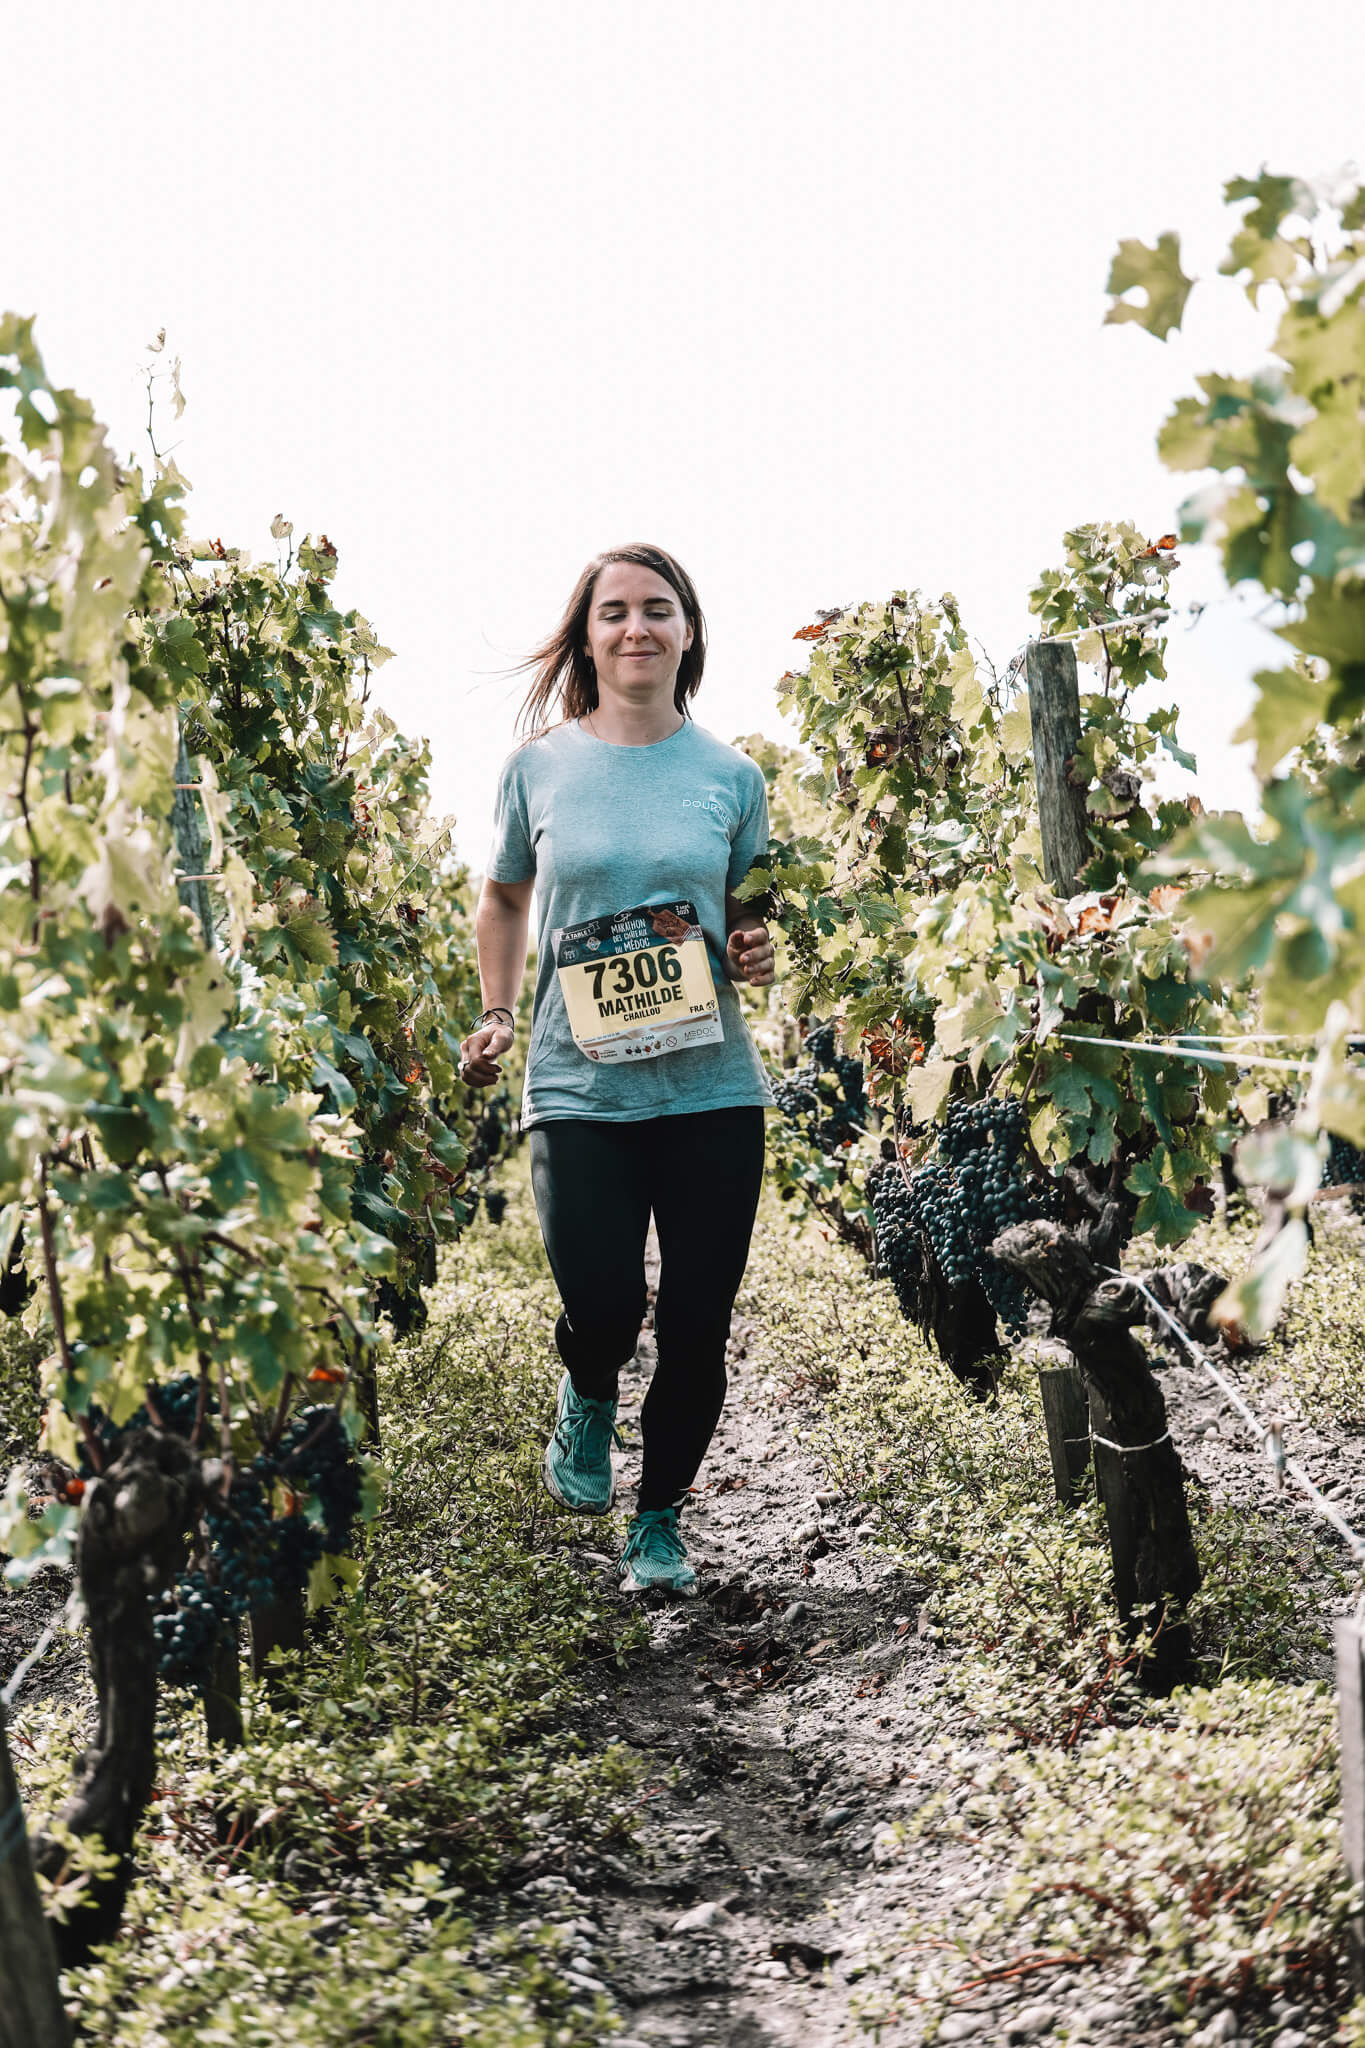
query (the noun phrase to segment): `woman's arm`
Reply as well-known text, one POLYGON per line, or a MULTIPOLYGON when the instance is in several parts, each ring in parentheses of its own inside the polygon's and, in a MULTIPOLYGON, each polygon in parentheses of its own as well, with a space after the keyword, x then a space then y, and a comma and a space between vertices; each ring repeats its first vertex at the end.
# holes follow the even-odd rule
MULTIPOLYGON (((476 911, 475 926, 480 983, 485 1010, 503 1009, 514 1015, 525 968, 533 879, 515 883, 501 883, 485 878, 476 911)), ((498 1055, 510 1048, 516 1032, 504 1019, 493 1019, 473 1031, 462 1043, 461 1077, 474 1086, 489 1086, 500 1077, 498 1055)))
POLYGON ((771 984, 775 975, 774 953, 766 922, 753 905, 738 901, 726 890, 726 971, 732 981, 746 981, 755 986, 771 984))

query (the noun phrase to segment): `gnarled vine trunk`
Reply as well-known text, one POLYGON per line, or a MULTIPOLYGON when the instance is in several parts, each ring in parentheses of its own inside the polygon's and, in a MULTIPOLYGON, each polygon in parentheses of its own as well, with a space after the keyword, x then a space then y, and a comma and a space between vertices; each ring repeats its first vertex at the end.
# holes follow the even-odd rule
MULTIPOLYGON (((185 1534, 197 1514, 202 1486, 199 1457, 181 1437, 149 1427, 129 1435, 117 1460, 86 1491, 74 1560, 88 1618, 99 1719, 95 1741, 78 1763, 76 1788, 59 1818, 79 1837, 95 1836, 119 1859, 110 1876, 90 1879, 86 1902, 53 1930, 62 1965, 82 1960, 117 1930, 133 1872, 132 1851, 136 1829, 154 1787, 158 1652, 152 1626, 157 1598, 181 1567, 185 1534)), ((68 1854, 58 1839, 46 1837, 36 1846, 35 1863, 40 1872, 54 1880, 63 1874, 68 1854)))
POLYGON ((1189 1631, 1178 1612, 1200 1583, 1180 1460, 1169 1435, 1165 1402, 1144 1350, 1131 1330, 1145 1315, 1144 1299, 1126 1278, 1101 1272, 1080 1238, 1053 1222, 1037 1221, 1014 1225, 993 1242, 992 1253, 1052 1306, 1053 1332, 1067 1343, 1086 1383, 1097 1476, 1109 1531, 1118 1607, 1126 1623, 1147 1606, 1166 1613, 1148 1674, 1158 1684, 1171 1684, 1189 1660, 1189 1631))

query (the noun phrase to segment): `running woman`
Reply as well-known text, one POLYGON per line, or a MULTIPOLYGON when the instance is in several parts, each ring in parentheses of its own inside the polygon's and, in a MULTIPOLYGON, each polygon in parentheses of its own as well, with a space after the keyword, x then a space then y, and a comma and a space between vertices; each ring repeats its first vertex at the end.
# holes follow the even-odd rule
POLYGON ((476 1087, 493 1084, 514 1037, 533 891, 536 898, 536 984, 521 1119, 530 1139, 533 1188, 547 1255, 562 1302, 554 1337, 564 1367, 542 1473, 553 1498, 576 1513, 607 1514, 614 1503, 618 1373, 634 1353, 647 1306, 644 1252, 652 1212, 661 1251, 655 1322, 658 1361, 641 1410, 642 1476, 617 1575, 625 1591, 697 1592, 679 1518, 722 1411, 730 1312, 745 1268, 762 1178, 769 1086, 732 983, 771 984, 774 951, 762 916, 732 895, 769 839, 765 781, 756 763, 694 723, 686 709, 702 680, 706 629, 693 583, 676 560, 657 547, 637 543, 601 554, 584 568, 556 632, 522 666, 535 672, 520 724, 533 734, 505 762, 498 785, 493 843, 475 919, 484 1012, 462 1046, 461 1075, 476 1087))

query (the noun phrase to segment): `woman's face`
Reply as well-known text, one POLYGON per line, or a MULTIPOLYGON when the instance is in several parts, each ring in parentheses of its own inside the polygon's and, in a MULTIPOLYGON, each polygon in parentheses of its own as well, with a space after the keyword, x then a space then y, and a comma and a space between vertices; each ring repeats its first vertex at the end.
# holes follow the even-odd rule
POLYGON ((657 695, 672 701, 679 663, 693 636, 676 590, 663 578, 641 564, 609 562, 598 575, 590 603, 587 626, 588 648, 594 661, 600 694, 632 704, 650 703, 657 695))

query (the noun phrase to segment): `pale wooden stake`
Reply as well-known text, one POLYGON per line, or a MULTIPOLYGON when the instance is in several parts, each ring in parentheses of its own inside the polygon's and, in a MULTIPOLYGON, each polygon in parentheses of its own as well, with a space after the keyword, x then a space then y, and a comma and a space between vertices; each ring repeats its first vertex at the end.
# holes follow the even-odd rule
POLYGON ((270 1651, 277 1647, 286 1652, 304 1649, 305 1594, 301 1588, 286 1591, 278 1597, 251 1607, 250 1620, 252 1677, 266 1680, 268 1688, 278 1700, 288 1699, 292 1692, 292 1681, 286 1680, 279 1668, 268 1663, 270 1651))
MULTIPOLYGON (((1343 1852, 1351 1876, 1358 1885, 1365 1881, 1365 1638, 1358 1621, 1341 1617, 1334 1624, 1341 1755, 1341 1788, 1343 1819, 1343 1852)), ((1352 1965, 1358 1989, 1365 1989, 1365 1914, 1351 1922, 1352 1965)))
POLYGON ((1137 1559, 1139 1531, 1131 1497, 1129 1457, 1111 1447, 1114 1442, 1121 1441, 1110 1408, 1097 1387, 1088 1388, 1090 1421, 1099 1441, 1092 1441, 1097 1489, 1104 1508, 1113 1566, 1116 1600, 1121 1616, 1127 1621, 1137 1600, 1137 1559))

